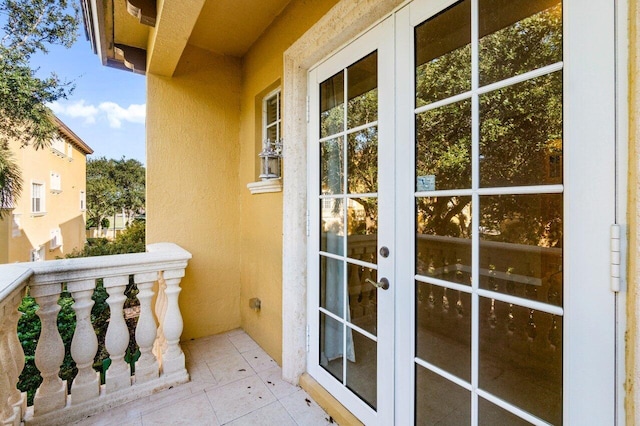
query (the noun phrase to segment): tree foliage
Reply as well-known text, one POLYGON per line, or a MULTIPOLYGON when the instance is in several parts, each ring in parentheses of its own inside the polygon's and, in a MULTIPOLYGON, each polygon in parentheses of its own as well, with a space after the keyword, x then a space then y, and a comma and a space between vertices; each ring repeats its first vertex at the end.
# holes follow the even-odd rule
POLYGON ((145 203, 145 168, 139 161, 132 159, 113 160, 101 157, 96 159, 88 159, 87 164, 87 203, 88 221, 96 224, 101 230, 103 220, 117 212, 124 210, 128 218, 127 223, 131 223, 135 215, 144 209, 145 203))
MULTIPOLYGON (((32 145, 37 149, 48 145, 51 139, 58 131, 51 119, 51 113, 46 104, 68 96, 74 88, 71 82, 61 80, 55 73, 43 78, 36 75, 37 71, 30 66, 30 58, 37 53, 48 53, 49 46, 54 45, 71 46, 76 39, 79 19, 76 3, 69 0, 0 0, 0 175, 0 206, 8 200, 17 200, 22 181, 17 165, 9 155, 8 140, 18 141, 23 146, 32 145)), ((0 217, 4 214, 0 209, 0 217)))

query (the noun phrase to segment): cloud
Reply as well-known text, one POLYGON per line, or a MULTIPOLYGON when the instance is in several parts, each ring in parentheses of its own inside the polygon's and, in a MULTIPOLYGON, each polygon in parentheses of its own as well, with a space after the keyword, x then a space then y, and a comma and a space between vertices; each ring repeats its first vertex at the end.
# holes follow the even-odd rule
POLYGON ((87 102, 83 99, 78 101, 62 103, 57 101, 47 104, 56 115, 77 118, 84 118, 85 124, 94 124, 98 118, 104 117, 112 128, 120 128, 123 121, 133 123, 144 124, 146 116, 146 104, 131 104, 126 108, 119 105, 118 103, 109 101, 101 103, 97 106, 85 103, 87 102))
POLYGON ((146 104, 132 104, 125 108, 122 107, 116 103, 112 102, 101 102, 98 108, 105 113, 111 127, 114 128, 120 128, 123 120, 134 123, 144 124, 146 115, 146 104))
POLYGON ((61 115, 76 118, 84 118, 86 123, 90 124, 95 123, 99 110, 94 105, 86 105, 84 100, 78 100, 80 101, 71 102, 64 105, 57 101, 47 104, 56 115, 61 115))

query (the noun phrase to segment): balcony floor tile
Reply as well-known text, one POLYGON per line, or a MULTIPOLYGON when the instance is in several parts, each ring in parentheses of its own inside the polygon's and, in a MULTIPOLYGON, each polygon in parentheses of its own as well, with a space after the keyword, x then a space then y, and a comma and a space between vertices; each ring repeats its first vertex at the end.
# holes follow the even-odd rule
POLYGON ((282 380, 280 367, 240 328, 226 333, 182 343, 191 382, 158 393, 93 416, 75 424, 80 425, 128 425, 132 426, 173 425, 293 426, 336 425, 334 421, 301 389, 282 380))

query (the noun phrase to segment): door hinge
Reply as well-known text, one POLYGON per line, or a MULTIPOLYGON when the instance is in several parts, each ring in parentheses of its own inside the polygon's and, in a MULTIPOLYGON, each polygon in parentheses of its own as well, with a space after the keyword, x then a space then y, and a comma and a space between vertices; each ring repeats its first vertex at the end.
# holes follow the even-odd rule
POLYGON ((610 236, 611 244, 610 251, 610 255, 611 283, 611 290, 614 292, 619 292, 620 290, 620 230, 620 226, 616 224, 612 224, 610 230, 610 236))
POLYGON ((306 236, 310 236, 310 212, 308 209, 306 212, 306 236))
POLYGON ((308 324, 307 323, 306 330, 306 352, 309 352, 310 350, 310 328, 308 324))
POLYGON ((306 98, 306 122, 309 123, 310 121, 310 98, 308 95, 306 98))

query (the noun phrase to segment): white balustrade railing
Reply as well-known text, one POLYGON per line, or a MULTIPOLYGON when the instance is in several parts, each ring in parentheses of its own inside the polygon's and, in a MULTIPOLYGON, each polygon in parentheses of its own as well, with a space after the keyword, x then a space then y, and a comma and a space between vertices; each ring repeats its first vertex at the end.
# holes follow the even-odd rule
POLYGON ((0 265, 0 425, 65 424, 187 381, 189 377, 185 365, 185 358, 179 343, 183 325, 177 298, 181 290, 179 285, 191 254, 174 244, 164 243, 149 245, 146 253, 94 257, 5 265, 0 265), (21 315, 18 309, 23 298, 28 292, 39 306, 37 314, 41 321, 41 333, 36 347, 35 362, 43 380, 36 392, 32 406, 27 407, 26 394, 17 389, 17 384, 25 363, 25 356, 17 334, 18 321, 21 315), (98 340, 91 321, 92 297, 98 279, 102 279, 107 292, 110 315, 105 344, 111 363, 105 375, 105 384, 101 386, 99 373, 92 368, 98 348, 98 340), (78 371, 67 393, 68 384, 58 376, 66 352, 57 324, 58 301, 64 288, 72 296, 76 322, 70 351, 78 371), (124 359, 130 336, 124 317, 125 290, 131 275, 139 291, 140 313, 135 332, 135 339, 141 354, 135 365, 135 375, 131 375, 129 366, 124 359))

